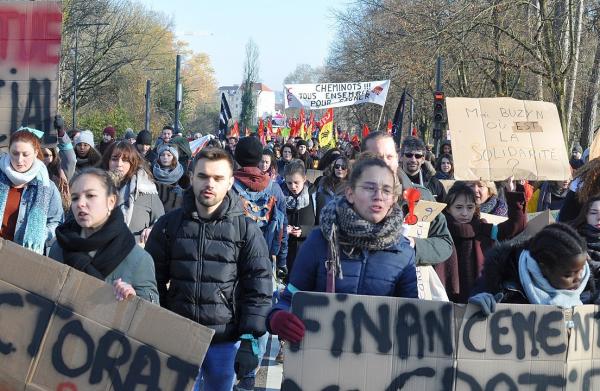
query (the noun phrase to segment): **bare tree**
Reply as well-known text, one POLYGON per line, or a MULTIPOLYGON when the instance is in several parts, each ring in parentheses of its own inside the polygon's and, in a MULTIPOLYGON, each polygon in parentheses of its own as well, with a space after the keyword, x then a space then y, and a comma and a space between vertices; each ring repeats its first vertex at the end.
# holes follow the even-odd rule
POLYGON ((246 44, 245 55, 243 82, 241 87, 243 90, 241 101, 242 107, 240 117, 240 125, 244 127, 249 127, 253 125, 256 120, 256 97, 254 92, 255 84, 258 80, 259 68, 258 60, 259 56, 259 51, 257 46, 251 38, 246 44))

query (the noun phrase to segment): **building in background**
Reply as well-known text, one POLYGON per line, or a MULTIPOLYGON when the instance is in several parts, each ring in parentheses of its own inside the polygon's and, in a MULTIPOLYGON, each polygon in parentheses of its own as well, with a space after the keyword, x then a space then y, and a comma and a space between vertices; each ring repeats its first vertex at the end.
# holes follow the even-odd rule
MULTIPOLYGON (((253 124, 257 126, 259 118, 264 118, 275 115, 275 104, 276 97, 274 91, 269 88, 265 83, 253 83, 253 91, 256 98, 256 112, 255 112, 253 124)), ((241 101, 242 95, 242 89, 240 85, 235 85, 231 86, 225 86, 219 87, 218 91, 219 101, 220 99, 221 93, 225 93, 231 112, 233 120, 239 120, 242 107, 241 101)))

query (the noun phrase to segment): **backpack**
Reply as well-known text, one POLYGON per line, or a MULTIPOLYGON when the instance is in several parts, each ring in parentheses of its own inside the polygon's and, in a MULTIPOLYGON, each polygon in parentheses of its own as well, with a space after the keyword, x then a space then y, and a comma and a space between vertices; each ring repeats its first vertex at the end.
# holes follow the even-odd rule
POLYGON ((277 201, 273 191, 274 182, 272 180, 269 184, 263 191, 257 192, 248 191, 245 187, 236 180, 233 186, 235 190, 240 197, 241 205, 245 216, 249 218, 255 222, 261 230, 266 241, 270 256, 277 255, 281 248, 281 243, 283 236, 283 228, 285 216, 283 211, 280 211, 277 207, 277 201))

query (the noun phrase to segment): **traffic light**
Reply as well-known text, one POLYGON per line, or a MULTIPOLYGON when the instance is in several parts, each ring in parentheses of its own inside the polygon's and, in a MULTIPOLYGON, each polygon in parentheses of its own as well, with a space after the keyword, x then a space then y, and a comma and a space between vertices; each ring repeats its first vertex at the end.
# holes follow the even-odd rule
POLYGON ((446 122, 445 98, 444 93, 440 91, 436 91, 434 94, 434 100, 433 131, 433 135, 435 139, 440 139, 442 134, 442 130, 444 129, 446 122))

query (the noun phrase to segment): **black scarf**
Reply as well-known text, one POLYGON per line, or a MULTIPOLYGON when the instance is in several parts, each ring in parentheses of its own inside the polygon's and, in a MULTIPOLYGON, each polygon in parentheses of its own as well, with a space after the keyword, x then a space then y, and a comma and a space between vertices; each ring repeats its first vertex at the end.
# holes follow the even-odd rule
POLYGON ((63 251, 64 263, 87 274, 103 280, 118 267, 125 257, 129 254, 136 244, 135 239, 125 223, 123 214, 119 208, 115 208, 101 229, 86 238, 80 237, 81 229, 75 219, 71 219, 56 229, 57 240, 63 251), (93 251, 97 251, 92 258, 88 253, 93 251))
POLYGON ((399 241, 403 231, 403 215, 401 210, 397 203, 394 204, 386 217, 380 222, 376 224, 366 221, 355 212, 352 206, 345 197, 338 197, 331 201, 322 209, 320 217, 320 224, 322 233, 325 238, 329 238, 334 222, 338 228, 338 237, 341 245, 374 251, 378 251, 386 249, 399 241))

